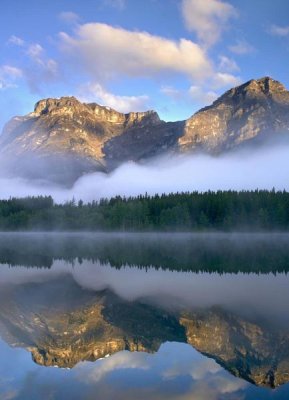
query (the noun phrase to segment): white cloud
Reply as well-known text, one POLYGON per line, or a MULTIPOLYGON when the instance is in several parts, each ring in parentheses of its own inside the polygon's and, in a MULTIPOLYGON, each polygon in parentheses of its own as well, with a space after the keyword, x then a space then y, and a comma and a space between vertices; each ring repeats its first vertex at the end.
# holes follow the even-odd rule
POLYGON ((241 84, 242 82, 241 78, 228 73, 218 72, 217 72, 213 78, 212 82, 212 86, 214 89, 218 89, 224 87, 233 87, 241 84))
POLYGON ((219 69, 223 71, 231 72, 235 71, 239 71, 240 69, 235 61, 225 56, 219 56, 219 69))
POLYGON ((22 78, 27 82, 32 92, 39 92, 42 84, 56 80, 59 76, 59 68, 58 64, 54 59, 47 57, 45 49, 38 43, 28 43, 19 37, 12 35, 6 43, 21 47, 21 52, 25 57, 25 62, 22 62, 23 67, 21 69, 17 67, 7 65, 0 67, 0 89, 5 89, 9 87, 17 87, 14 81, 17 79, 22 78))
POLYGON ((70 200, 74 197, 78 200, 90 201, 119 195, 124 196, 136 196, 140 194, 166 193, 199 190, 197 191, 214 190, 239 190, 270 189, 274 187, 279 190, 289 190, 288 171, 288 143, 284 142, 279 145, 265 147, 258 150, 231 154, 221 157, 200 156, 196 155, 185 157, 172 157, 167 159, 151 160, 150 164, 140 165, 129 162, 119 167, 111 174, 96 173, 82 176, 69 191, 48 183, 43 184, 18 178, 13 179, 5 178, 0 178, 0 198, 5 199, 12 197, 23 197, 34 195, 52 195, 57 202, 70 200), (191 171, 190 175, 186 171, 191 171))
POLYGON ((284 37, 289 36, 289 26, 284 26, 272 25, 269 30, 269 34, 270 33, 275 36, 279 36, 284 37))
POLYGON ((65 11, 67 12, 62 12, 58 15, 59 19, 67 23, 72 24, 76 24, 78 23, 80 19, 79 15, 71 11, 65 11))
POLYGON ((89 83, 91 84, 83 85, 80 89, 80 94, 79 98, 83 101, 88 102, 96 102, 101 104, 112 108, 118 110, 116 111, 127 113, 133 111, 143 111, 148 109, 148 105, 149 97, 145 95, 137 96, 124 96, 116 95, 106 90, 103 86, 98 83, 89 83))
POLYGON ((183 99, 185 95, 186 92, 182 90, 178 89, 175 88, 169 85, 166 85, 161 87, 160 92, 164 94, 169 97, 170 97, 175 100, 183 99))
POLYGON ((3 77, 3 75, 9 78, 16 79, 22 77, 23 73, 24 72, 20 69, 16 67, 8 65, 2 65, 4 66, 0 67, 0 73, 3 77))
POLYGON ((17 85, 12 83, 10 83, 0 78, 0 91, 1 91, 11 88, 17 88, 17 85))
POLYGON ((208 105, 212 103, 218 96, 214 91, 204 91, 201 87, 192 85, 189 90, 189 94, 192 99, 199 104, 206 105, 208 105))
POLYGON ((56 75, 57 75, 58 69, 58 65, 56 61, 52 59, 48 58, 46 58, 44 49, 43 48, 40 44, 36 43, 37 44, 33 44, 28 47, 27 54, 34 63, 39 66, 45 71, 46 75, 50 75, 52 77, 56 75))
POLYGON ((6 43, 13 45, 21 47, 25 45, 25 41, 21 38, 17 36, 13 35, 8 39, 8 42, 6 43))
POLYGON ((226 24, 230 18, 235 17, 237 13, 236 9, 229 3, 218 0, 182 0, 182 12, 185 23, 188 30, 195 32, 200 40, 207 45, 212 45, 218 41, 223 31, 226 27, 226 24))
POLYGON ((35 44, 31 44, 28 48, 27 52, 28 56, 36 62, 41 64, 42 62, 42 58, 44 51, 43 47, 40 44, 36 43, 35 44))
POLYGON ((196 85, 192 85, 188 90, 179 90, 171 86, 163 86, 160 91, 167 96, 172 98, 176 102, 182 101, 188 103, 192 103, 192 102, 196 105, 200 107, 208 105, 212 103, 218 96, 214 91, 208 90, 196 85))
MULTIPOLYGON (((191 357, 183 358, 181 363, 174 363, 164 370, 163 375, 166 378, 174 378, 178 376, 185 375, 191 375, 194 380, 208 379, 209 377, 222 372, 222 367, 217 364, 213 359, 207 358, 196 352, 195 354, 190 354, 191 357)), ((191 348, 189 351, 191 352, 191 348)))
POLYGON ((238 40, 236 43, 228 47, 230 51, 236 54, 241 55, 247 54, 252 52, 254 51, 254 47, 245 41, 241 40, 238 40))
POLYGON ((193 79, 200 79, 205 78, 211 74, 211 63, 203 49, 197 44, 189 40, 183 39, 176 41, 171 40, 144 32, 130 31, 104 24, 98 23, 92 23, 79 26, 76 31, 76 35, 73 37, 65 33, 60 33, 60 45, 62 50, 76 61, 80 62, 87 72, 89 72, 96 80, 107 79, 121 75, 132 77, 154 76, 166 73, 179 73, 184 74, 193 79))
POLYGON ((1 66, 0 67, 0 90, 4 90, 9 88, 13 88, 17 87, 15 81, 23 76, 23 71, 20 69, 16 67, 8 65, 3 65, 1 66))
POLYGON ((89 383, 98 382, 110 373, 116 370, 125 369, 137 369, 144 370, 149 369, 149 363, 151 356, 146 353, 137 352, 121 351, 110 356, 102 360, 98 360, 88 372, 85 364, 79 364, 77 367, 77 371, 78 377, 89 383))
MULTIPOLYGON (((218 98, 219 94, 214 90, 219 90, 225 88, 229 88, 240 85, 242 81, 240 77, 224 72, 215 72, 208 80, 205 85, 191 85, 188 90, 177 89, 177 88, 170 86, 161 86, 160 92, 171 98, 177 102, 182 101, 188 103, 193 103, 198 106, 201 107, 209 105, 218 98)), ((223 67, 231 60, 227 59, 222 61, 223 67)))
POLYGON ((32 65, 31 65, 25 69, 24 74, 30 88, 34 92, 38 92, 40 85, 46 82, 50 82, 58 78, 59 70, 58 63, 53 59, 46 57, 45 50, 39 43, 35 43, 28 46, 26 52, 27 55, 32 62, 32 65))

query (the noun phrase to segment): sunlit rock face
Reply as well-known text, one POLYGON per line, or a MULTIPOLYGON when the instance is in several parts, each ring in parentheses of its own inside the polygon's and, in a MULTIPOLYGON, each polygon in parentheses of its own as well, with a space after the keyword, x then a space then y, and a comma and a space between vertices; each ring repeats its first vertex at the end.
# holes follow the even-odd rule
POLYGON ((243 142, 249 141, 260 136, 273 135, 277 133, 289 132, 289 93, 282 84, 268 77, 257 80, 252 80, 242 85, 228 91, 214 102, 211 106, 205 107, 188 119, 185 124, 184 134, 179 140, 179 145, 182 150, 186 151, 200 147, 210 152, 218 152, 238 146, 243 142))
POLYGON ((163 306, 159 306, 150 301, 127 301, 116 295, 111 290, 91 291, 83 289, 68 275, 63 275, 61 279, 18 285, 1 285, 0 300, 0 336, 13 347, 23 347, 30 351, 35 362, 44 366, 55 366, 63 368, 71 368, 81 361, 94 361, 122 350, 156 352, 162 343, 169 341, 188 343, 202 353, 214 359, 226 369, 235 375, 257 385, 275 387, 289 381, 289 332, 275 329, 263 321, 252 320, 217 307, 174 311, 171 306, 168 310, 163 306))
POLYGON ((72 97, 65 97, 58 99, 47 99, 39 101, 35 106, 35 111, 23 117, 16 117, 6 124, 0 140, 0 153, 14 174, 28 176, 34 178, 49 178, 56 181, 73 181, 83 174, 95 171, 107 171, 124 161, 133 160, 138 160, 142 157, 148 157, 166 149, 172 141, 176 142, 179 124, 167 124, 159 119, 158 113, 152 111, 123 114, 108 107, 104 107, 97 104, 85 104, 72 97), (121 136, 121 141, 112 141, 121 136))
POLYGON ((83 174, 96 171, 109 172, 124 162, 131 161, 142 162, 156 155, 197 152, 220 153, 247 143, 262 142, 268 137, 274 138, 277 134, 283 134, 289 131, 289 93, 282 84, 268 77, 256 80, 252 80, 228 91, 211 105, 202 109, 185 121, 167 122, 161 121, 156 111, 120 113, 110 108, 93 103, 89 104, 82 103, 73 97, 63 97, 59 99, 46 99, 38 101, 33 112, 23 117, 15 117, 7 123, 0 138, 0 158, 8 170, 14 174, 36 178, 43 178, 66 183, 73 182, 83 174))

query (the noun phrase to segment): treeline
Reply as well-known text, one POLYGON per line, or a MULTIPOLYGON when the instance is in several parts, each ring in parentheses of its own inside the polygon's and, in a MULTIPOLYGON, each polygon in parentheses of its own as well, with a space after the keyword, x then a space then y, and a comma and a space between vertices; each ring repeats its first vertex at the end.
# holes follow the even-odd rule
POLYGON ((285 191, 273 191, 264 190, 246 191, 229 191, 181 193, 154 196, 142 195, 135 197, 117 197, 95 201, 85 204, 81 200, 77 203, 73 200, 64 204, 55 204, 51 196, 29 197, 21 199, 15 198, 0 201, 0 230, 97 230, 146 231, 185 231, 208 230, 289 230, 289 193, 285 191))

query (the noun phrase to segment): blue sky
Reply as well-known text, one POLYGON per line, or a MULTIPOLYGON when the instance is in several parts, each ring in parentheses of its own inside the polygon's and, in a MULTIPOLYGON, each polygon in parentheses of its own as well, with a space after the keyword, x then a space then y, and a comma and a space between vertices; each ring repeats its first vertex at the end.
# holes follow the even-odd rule
POLYGON ((0 126, 12 116, 32 111, 35 102, 41 98, 73 95, 85 101, 108 105, 120 111, 156 109, 164 120, 186 119, 201 107, 210 103, 227 89, 250 79, 269 75, 289 86, 289 2, 285 0, 99 0, 55 0, 43 2, 36 0, 1 0, 0 30, 0 126))

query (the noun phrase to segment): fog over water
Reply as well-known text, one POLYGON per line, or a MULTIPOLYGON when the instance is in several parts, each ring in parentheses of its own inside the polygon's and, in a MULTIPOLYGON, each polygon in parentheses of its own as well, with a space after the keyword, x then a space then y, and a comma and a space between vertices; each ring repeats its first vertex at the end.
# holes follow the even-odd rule
POLYGON ((145 164, 140 165, 132 162, 125 163, 109 174, 98 172, 85 175, 77 180, 71 188, 65 188, 47 181, 35 181, 19 178, 10 178, 4 177, 0 178, 0 198, 7 198, 11 196, 20 197, 32 195, 52 195, 56 202, 63 202, 73 198, 88 201, 111 197, 117 195, 129 196, 129 195, 165 193, 185 191, 227 190, 232 189, 238 190, 269 189, 289 190, 288 158, 289 150, 289 143, 284 141, 282 143, 250 149, 246 149, 220 156, 199 155, 183 156, 169 156, 152 159, 145 164))

